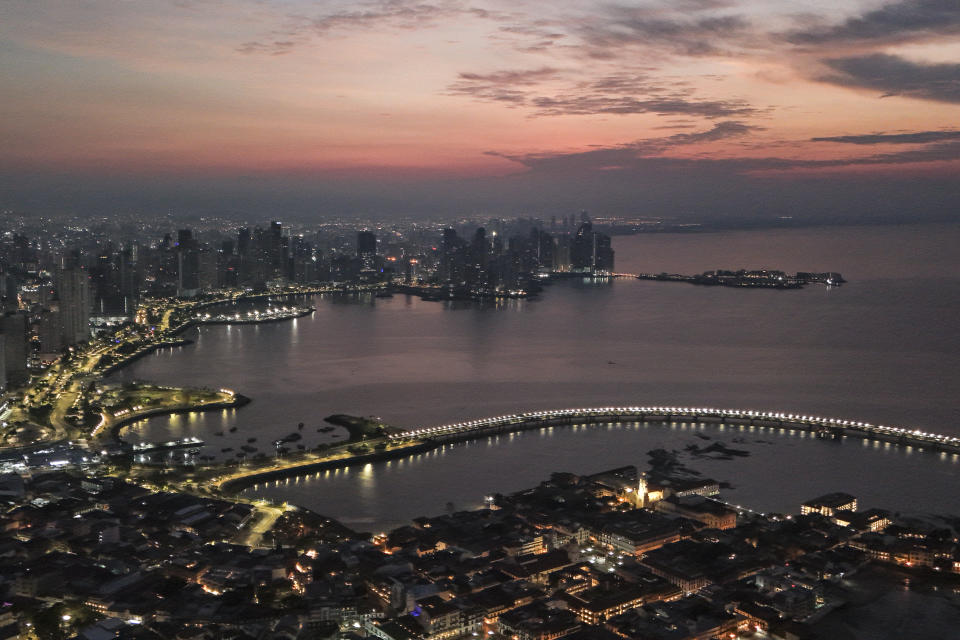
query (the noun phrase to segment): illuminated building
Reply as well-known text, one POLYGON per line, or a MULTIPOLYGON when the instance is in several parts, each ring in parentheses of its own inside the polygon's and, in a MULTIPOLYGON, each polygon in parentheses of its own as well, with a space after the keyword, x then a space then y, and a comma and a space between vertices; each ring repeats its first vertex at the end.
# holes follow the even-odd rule
POLYGON ((801 505, 801 514, 805 515, 813 513, 817 513, 829 517, 840 511, 857 511, 857 499, 852 495, 840 492, 827 494, 806 502, 801 505))

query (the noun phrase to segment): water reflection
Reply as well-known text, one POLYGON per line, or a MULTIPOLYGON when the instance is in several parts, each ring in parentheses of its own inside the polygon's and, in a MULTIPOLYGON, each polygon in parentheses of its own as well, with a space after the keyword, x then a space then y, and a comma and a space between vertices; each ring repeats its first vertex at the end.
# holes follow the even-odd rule
MULTIPOLYGON (((389 297, 323 295, 314 299, 317 312, 296 321, 253 326, 209 326, 188 334, 194 345, 159 351, 114 374, 115 381, 138 379, 161 383, 233 388, 254 398, 243 410, 151 419, 130 429, 131 439, 161 441, 194 435, 209 443, 204 453, 220 456, 223 448, 239 449, 250 436, 269 443, 304 424, 304 446, 342 440, 346 432, 317 433, 325 416, 335 413, 378 415, 400 427, 442 424, 494 415, 576 405, 593 406, 645 403, 673 405, 751 406, 789 412, 809 412, 960 435, 960 334, 947 319, 960 316, 958 289, 960 225, 932 227, 865 228, 616 237, 618 270, 634 272, 666 271, 693 273, 713 268, 759 267, 842 271, 851 284, 829 291, 814 287, 798 291, 747 291, 625 280, 602 283, 562 282, 550 286, 538 300, 504 301, 500 306, 427 302, 405 295, 389 297)), ((385 493, 399 474, 422 474, 438 487, 447 482, 428 469, 444 467, 462 488, 479 467, 512 477, 529 465, 509 452, 513 447, 534 459, 531 468, 549 471, 591 461, 602 468, 613 453, 556 444, 576 435, 599 437, 589 426, 486 440, 470 445, 478 460, 463 459, 460 446, 434 456, 391 464, 390 482, 378 481, 378 493, 385 493)), ((770 456, 781 461, 767 470, 779 478, 787 469, 830 476, 836 472, 820 463, 822 452, 831 448, 800 431, 787 440, 775 431, 729 426, 706 429, 687 423, 668 427, 604 430, 602 440, 627 434, 662 442, 703 433, 725 437, 761 437, 780 443, 777 452, 756 453, 747 461, 725 466, 738 472, 770 456)), ((844 474, 856 468, 876 472, 877 460, 944 460, 885 445, 846 446, 836 463, 844 474)), ((877 483, 912 487, 911 477, 895 480, 892 472, 877 483)), ((629 458, 634 464, 645 459, 642 450, 629 458)))
POLYGON ((656 447, 679 451, 685 465, 734 486, 724 492, 724 498, 763 512, 793 512, 809 497, 841 489, 856 494, 864 507, 881 506, 901 511, 960 512, 960 497, 952 489, 960 478, 960 456, 907 450, 899 447, 874 447, 867 441, 842 443, 809 437, 806 432, 757 427, 753 436, 745 425, 686 424, 686 432, 678 422, 672 429, 658 423, 627 423, 547 428, 469 442, 449 444, 435 450, 385 462, 365 465, 360 473, 336 470, 312 477, 308 490, 284 487, 279 491, 260 487, 247 490, 249 495, 288 500, 331 516, 365 523, 382 530, 397 526, 421 514, 437 514, 447 501, 464 508, 480 505, 484 493, 516 491, 539 483, 555 470, 589 473, 630 463, 646 469, 647 453, 656 447), (706 439, 749 454, 748 458, 690 454, 690 445, 703 446, 706 439))

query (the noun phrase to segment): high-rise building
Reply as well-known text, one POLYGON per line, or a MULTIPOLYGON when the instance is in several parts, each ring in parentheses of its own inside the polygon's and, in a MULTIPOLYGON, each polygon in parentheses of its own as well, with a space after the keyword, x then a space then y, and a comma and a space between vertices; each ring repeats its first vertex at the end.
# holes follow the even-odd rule
POLYGON ((28 318, 25 312, 16 311, 4 314, 2 318, 2 326, 4 349, 4 368, 6 380, 9 385, 18 386, 26 383, 30 379, 27 367, 28 349, 28 318))
POLYGON ((465 281, 466 271, 466 259, 464 243, 453 228, 446 228, 443 232, 441 247, 440 267, 439 274, 441 281, 451 283, 461 283, 465 281))
POLYGON ((4 273, 0 275, 0 306, 0 312, 15 310, 18 306, 18 286, 17 279, 11 274, 4 273))
POLYGON ((572 269, 576 271, 590 271, 593 267, 593 237, 592 224, 587 221, 581 224, 572 240, 570 250, 570 260, 572 269))
POLYGON ((205 247, 198 252, 198 287, 203 290, 209 290, 218 287, 218 264, 219 253, 207 247, 205 247))
POLYGON ((289 249, 288 238, 284 237, 281 221, 272 221, 270 227, 270 232, 267 241, 266 251, 267 269, 267 280, 274 280, 278 279, 285 280, 289 279, 289 249))
POLYGON ((88 267, 93 314, 103 318, 127 316, 130 311, 128 303, 122 292, 120 262, 112 244, 108 242, 101 246, 95 257, 88 267))
POLYGON ((612 272, 614 269, 614 250, 613 250, 610 236, 595 231, 594 238, 593 267, 595 271, 601 271, 612 272))
POLYGON ((58 278, 57 287, 59 302, 63 341, 64 345, 70 345, 88 339, 90 334, 89 327, 91 308, 91 299, 88 273, 83 268, 68 268, 61 271, 58 278))
POLYGON ((364 230, 357 233, 357 256, 361 259, 364 269, 371 269, 375 268, 377 249, 377 239, 375 234, 371 231, 364 230))
POLYGON ((484 285, 488 284, 489 278, 488 270, 489 254, 489 245, 484 227, 479 227, 475 232, 468 251, 466 270, 466 280, 469 285, 484 285))
POLYGON ((241 256, 246 256, 250 253, 251 239, 251 230, 248 228, 242 228, 238 230, 237 250, 237 254, 241 256))
POLYGON ((580 226, 572 241, 570 249, 570 261, 572 269, 576 271, 592 272, 604 271, 611 272, 614 267, 614 253, 609 235, 593 231, 591 222, 587 219, 580 226))
POLYGON ((571 265, 571 238, 567 233, 556 237, 556 245, 554 253, 553 270, 557 271, 566 272, 570 271, 571 265))
POLYGON ((540 232, 537 237, 537 260, 540 268, 547 271, 551 271, 555 269, 555 249, 556 243, 553 236, 544 232, 540 232))
POLYGON ((59 310, 43 309, 39 315, 38 333, 41 357, 53 357, 59 354, 63 347, 62 319, 59 310))
POLYGON ((132 315, 138 303, 143 276, 142 267, 139 262, 139 247, 135 244, 122 250, 119 255, 119 282, 120 292, 124 302, 124 312, 128 315, 132 315))
POLYGON ((195 297, 200 290, 200 258, 197 244, 190 229, 183 229, 178 231, 177 250, 177 271, 178 275, 177 288, 177 295, 184 297, 195 297))

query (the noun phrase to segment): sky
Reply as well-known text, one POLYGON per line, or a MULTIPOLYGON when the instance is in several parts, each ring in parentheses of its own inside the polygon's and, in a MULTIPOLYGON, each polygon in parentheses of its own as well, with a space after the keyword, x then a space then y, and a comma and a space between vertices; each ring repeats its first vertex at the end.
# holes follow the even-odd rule
POLYGON ((250 216, 564 215, 586 209, 597 215, 658 216, 681 220, 760 221, 785 217, 814 222, 957 220, 960 199, 960 0, 648 0, 597 2, 586 0, 375 0, 367 2, 284 0, 3 0, 0 14, 0 209, 109 215, 113 213, 233 213, 250 216))

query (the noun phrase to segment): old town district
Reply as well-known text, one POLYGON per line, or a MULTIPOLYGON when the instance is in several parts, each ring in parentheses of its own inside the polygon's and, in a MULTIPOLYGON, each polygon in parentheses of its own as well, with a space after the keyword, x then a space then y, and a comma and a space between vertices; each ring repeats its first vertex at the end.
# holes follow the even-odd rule
POLYGON ((756 513, 717 502, 717 481, 639 473, 632 465, 588 476, 557 472, 536 487, 510 495, 488 495, 483 509, 458 512, 450 503, 442 516, 418 518, 388 533, 359 532, 308 510, 280 505, 278 518, 258 532, 258 510, 251 504, 147 489, 110 477, 94 478, 58 471, 0 478, 0 499, 6 504, 0 519, 0 637, 105 639, 110 638, 291 638, 410 640, 618 640, 704 640, 718 638, 816 639, 816 621, 847 604, 857 579, 958 589, 960 557, 951 529, 877 509, 859 510, 856 498, 840 492, 805 502, 794 515, 756 513))

